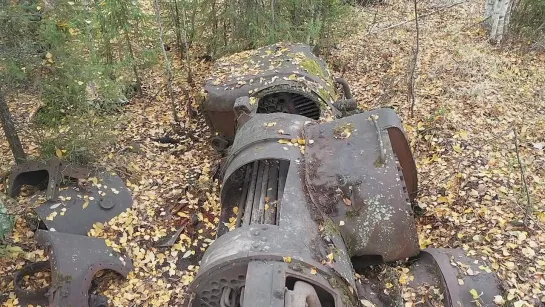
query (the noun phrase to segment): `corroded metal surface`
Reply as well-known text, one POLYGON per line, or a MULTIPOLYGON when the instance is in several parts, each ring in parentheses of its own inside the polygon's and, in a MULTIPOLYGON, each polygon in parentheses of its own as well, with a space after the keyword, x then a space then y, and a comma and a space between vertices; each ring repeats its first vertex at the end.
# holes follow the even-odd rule
POLYGON ((394 261, 417 255, 419 251, 418 241, 413 214, 400 168, 387 131, 378 120, 382 115, 382 109, 374 112, 367 112, 337 120, 330 123, 312 124, 305 127, 305 136, 307 145, 305 166, 307 185, 312 199, 322 211, 330 215, 339 227, 343 237, 347 244, 351 256, 381 256, 384 261, 394 261))
POLYGON ((48 304, 48 295, 49 287, 45 287, 37 289, 23 289, 23 280, 25 276, 30 276, 40 272, 45 272, 50 270, 50 265, 49 261, 39 261, 41 262, 31 263, 23 267, 21 270, 17 271, 14 277, 14 287, 15 293, 18 299, 21 306, 26 306, 30 305, 35 306, 39 305, 44 306, 48 304))
POLYGON ((86 235, 94 223, 108 221, 131 207, 133 202, 130 192, 119 176, 108 172, 94 171, 67 163, 55 158, 45 162, 31 162, 16 166, 12 171, 10 178, 9 195, 14 196, 18 195, 23 185, 37 186, 43 190, 33 195, 29 202, 47 229, 74 234, 86 235))
POLYGON ((333 77, 324 61, 314 55, 311 51, 309 46, 301 44, 287 44, 279 43, 273 45, 249 51, 242 52, 218 60, 211 75, 204 88, 207 94, 207 98, 203 105, 210 125, 222 134, 231 137, 235 132, 234 125, 233 106, 237 98, 245 96, 250 97, 250 103, 256 107, 260 113, 280 112, 313 115, 315 111, 308 112, 314 103, 318 110, 339 115, 333 104, 339 97, 336 91, 333 77), (286 97, 290 95, 297 95, 292 97, 286 97), (302 102, 297 106, 297 101, 302 102))
MULTIPOLYGON (((104 223, 123 212, 132 206, 133 201, 130 192, 119 176, 106 172, 93 173, 84 185, 71 184, 60 190, 56 199, 47 201, 41 204, 34 209, 47 228, 60 232, 84 235, 93 227, 93 224, 99 222, 104 223)), ((40 203, 40 193, 33 197, 31 202, 36 203, 40 203)))
POLYGON ((414 275, 414 279, 409 285, 416 289, 422 285, 435 286, 440 288, 444 297, 443 302, 444 306, 455 307, 472 306, 476 300, 470 291, 474 289, 479 297, 478 299, 479 303, 485 306, 494 306, 494 296, 502 294, 498 280, 495 274, 491 272, 491 268, 484 261, 466 256, 464 251, 459 249, 431 248, 427 248, 420 253, 419 260, 412 264, 411 271, 414 275))
MULTIPOLYGON (((49 231, 39 230, 35 233, 38 244, 47 249, 51 266, 51 285, 48 291, 49 302, 49 306, 67 307, 80 306, 85 307, 89 306, 89 290, 93 277, 98 271, 105 270, 111 270, 116 272, 125 278, 132 269, 132 262, 128 257, 121 255, 107 246, 102 239, 49 231)), ((98 303, 101 300, 91 300, 98 303)))
POLYGON ((9 179, 8 195, 15 198, 20 192, 22 185, 41 186, 46 190, 46 195, 47 199, 53 199, 57 197, 58 191, 61 184, 65 179, 78 179, 87 178, 91 172, 87 169, 64 162, 54 157, 46 162, 36 161, 14 166, 12 169, 9 179))

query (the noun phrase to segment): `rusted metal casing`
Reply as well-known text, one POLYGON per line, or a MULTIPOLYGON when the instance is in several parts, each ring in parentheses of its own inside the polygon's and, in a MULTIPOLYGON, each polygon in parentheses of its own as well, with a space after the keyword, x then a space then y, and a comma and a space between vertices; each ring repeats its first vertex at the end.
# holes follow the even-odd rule
POLYGON ((203 256, 199 273, 191 287, 194 297, 189 306, 218 306, 226 290, 239 299, 240 306, 284 306, 286 296, 296 303, 302 295, 316 296, 308 293, 308 284, 313 286, 323 306, 358 306, 351 260, 354 256, 378 256, 387 261, 395 261, 418 254, 419 248, 410 204, 402 173, 391 144, 386 123, 382 122, 379 131, 369 117, 388 113, 392 110, 379 110, 356 115, 328 123, 314 122, 303 116, 291 114, 254 114, 239 128, 224 169, 224 184, 221 197, 222 207, 217 239, 203 256), (234 230, 230 231, 226 225, 236 206, 239 212, 234 230), (347 135, 342 127, 352 126, 347 135), (294 287, 300 281, 307 284, 294 287), (348 207, 347 200, 352 202, 348 207))
POLYGON ((133 202, 130 192, 120 177, 115 174, 104 171, 92 171, 86 168, 70 164, 55 158, 45 162, 32 162, 14 167, 10 176, 9 195, 13 197, 19 194, 20 190, 23 185, 37 186, 44 189, 31 197, 29 202, 40 219, 44 229, 51 229, 55 231, 75 234, 84 235, 92 228, 94 223, 104 223, 130 208, 133 202))
POLYGON ((333 105, 339 96, 335 88, 335 82, 324 61, 314 55, 308 45, 279 43, 273 45, 228 56, 217 61, 211 75, 204 87, 207 97, 203 105, 208 124, 216 131, 226 137, 234 137, 236 119, 233 108, 236 99, 245 96, 250 97, 250 104, 256 108, 258 113, 270 113, 279 112, 297 114, 316 119, 322 116, 341 114, 333 105))

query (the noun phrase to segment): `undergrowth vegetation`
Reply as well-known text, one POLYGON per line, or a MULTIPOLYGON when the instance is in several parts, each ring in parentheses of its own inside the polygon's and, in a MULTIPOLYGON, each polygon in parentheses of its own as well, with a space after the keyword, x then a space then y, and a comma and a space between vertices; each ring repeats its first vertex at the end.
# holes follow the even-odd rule
MULTIPOLYGON (((47 2, 36 0, 21 1, 0 1, 0 83, 3 93, 8 99, 21 92, 34 93, 40 101, 40 106, 32 116, 35 137, 42 158, 56 156, 76 162, 89 163, 97 153, 97 145, 112 141, 103 127, 93 125, 94 117, 118 113, 133 97, 146 95, 158 91, 146 80, 151 68, 157 67, 160 44, 156 20, 149 4, 125 0, 105 0, 88 2, 70 1, 47 2)), ((189 84, 189 66, 199 58, 212 59, 223 55, 280 41, 304 42, 322 48, 330 46, 347 30, 346 26, 338 26, 340 20, 346 20, 347 4, 339 0, 273 0, 262 2, 247 1, 185 0, 164 0, 159 2, 162 16, 165 20, 167 48, 175 47, 178 60, 185 69, 176 71, 176 75, 184 75, 189 84), (189 50, 195 50, 195 54, 189 54, 189 50)))
POLYGON ((513 25, 513 29, 516 33, 521 34, 528 39, 538 47, 545 48, 545 0, 519 0, 514 3, 513 9, 514 8, 512 17, 513 25))

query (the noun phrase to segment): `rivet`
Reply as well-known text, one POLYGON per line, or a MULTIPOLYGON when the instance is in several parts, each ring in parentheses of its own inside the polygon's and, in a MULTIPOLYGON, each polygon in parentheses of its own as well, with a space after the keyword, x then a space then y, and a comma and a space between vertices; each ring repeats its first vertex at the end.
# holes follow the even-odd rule
POLYGON ((268 229, 268 225, 263 225, 262 228, 262 230, 267 230, 268 229))
POLYGON ((261 241, 266 242, 267 240, 267 236, 266 238, 265 236, 261 238, 261 241))
POLYGON ((259 247, 260 243, 258 242, 253 242, 252 245, 252 247, 256 248, 259 247))
POLYGON ((253 236, 259 236, 260 232, 258 230, 254 230, 252 233, 253 236))

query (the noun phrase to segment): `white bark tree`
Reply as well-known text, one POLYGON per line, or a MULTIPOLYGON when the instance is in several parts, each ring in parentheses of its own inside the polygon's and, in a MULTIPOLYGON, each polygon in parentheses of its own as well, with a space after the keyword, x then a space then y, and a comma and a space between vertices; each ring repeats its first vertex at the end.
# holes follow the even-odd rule
POLYGON ((489 33, 489 40, 493 43, 500 43, 503 39, 508 29, 509 24, 510 16, 513 0, 486 0, 485 5, 484 25, 488 29, 489 33))

